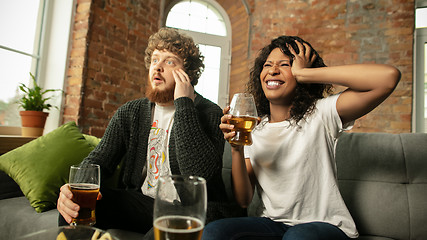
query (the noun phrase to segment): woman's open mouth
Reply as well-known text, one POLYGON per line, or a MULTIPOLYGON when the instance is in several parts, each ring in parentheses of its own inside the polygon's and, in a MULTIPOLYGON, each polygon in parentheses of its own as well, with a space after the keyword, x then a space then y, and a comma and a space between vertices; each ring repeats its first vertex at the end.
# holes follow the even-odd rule
POLYGON ((274 89, 279 87, 285 83, 284 81, 278 80, 267 80, 266 83, 266 87, 269 89, 274 89))

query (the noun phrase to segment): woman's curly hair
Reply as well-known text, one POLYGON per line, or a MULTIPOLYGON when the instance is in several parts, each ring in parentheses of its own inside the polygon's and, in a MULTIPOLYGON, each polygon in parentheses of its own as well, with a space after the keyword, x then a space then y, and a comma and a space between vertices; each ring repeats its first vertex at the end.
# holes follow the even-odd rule
MULTIPOLYGON (((257 110, 260 117, 269 116, 270 114, 270 108, 269 101, 266 97, 263 91, 260 78, 261 71, 263 70, 263 66, 269 55, 274 49, 278 48, 286 55, 290 57, 292 65, 293 54, 287 49, 287 44, 291 46, 298 55, 299 49, 295 41, 296 40, 302 43, 308 44, 312 49, 312 54, 316 54, 316 58, 311 67, 311 68, 326 67, 322 59, 317 52, 313 49, 309 43, 298 37, 294 36, 281 36, 272 40, 270 44, 264 47, 260 52, 254 63, 253 67, 250 74, 250 79, 246 85, 247 91, 253 95, 257 106, 257 110)), ((295 92, 295 96, 292 102, 292 107, 290 111, 290 120, 294 120, 296 124, 307 116, 313 112, 316 101, 331 93, 332 85, 328 84, 302 84, 298 83, 295 92)))
POLYGON ((205 67, 203 62, 204 58, 201 53, 198 47, 194 42, 192 38, 180 33, 175 29, 165 27, 160 29, 157 33, 151 35, 148 41, 148 45, 145 51, 145 65, 148 70, 151 63, 151 58, 154 50, 166 50, 178 56, 183 59, 184 70, 188 75, 191 80, 193 86, 197 85, 199 78, 205 67))

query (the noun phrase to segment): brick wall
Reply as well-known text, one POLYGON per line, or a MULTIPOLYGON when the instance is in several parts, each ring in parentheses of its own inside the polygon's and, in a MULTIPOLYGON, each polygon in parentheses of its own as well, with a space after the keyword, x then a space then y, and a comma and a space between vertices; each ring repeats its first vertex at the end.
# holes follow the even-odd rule
POLYGON ((155 0, 132 1, 128 0, 78 0, 73 32, 72 49, 70 55, 69 67, 67 79, 66 100, 64 112, 64 122, 75 120, 84 132, 101 137, 109 121, 118 107, 126 102, 143 96, 148 72, 145 67, 144 60, 144 53, 149 36, 158 30, 159 1, 155 0))
MULTIPOLYGON (((372 112, 356 122, 354 131, 366 132, 375 131, 399 133, 411 131, 413 33, 414 19, 414 0, 292 0, 288 1, 276 0, 217 0, 229 16, 232 26, 232 57, 230 77, 230 96, 244 89, 244 85, 257 52, 272 39, 280 35, 297 35, 310 42, 329 66, 358 63, 386 63, 396 66, 402 73, 402 79, 392 96, 372 112)), ((160 16, 164 16, 162 7, 167 7, 172 0, 78 0, 74 26, 72 48, 70 55, 66 94, 66 105, 64 111, 64 122, 75 120, 85 133, 102 136, 109 120, 119 106, 129 100, 141 97, 144 92, 147 72, 144 66, 143 57, 148 37, 159 28, 160 16)))
POLYGON ((85 68, 87 43, 87 36, 89 28, 89 20, 91 1, 89 0, 79 0, 76 9, 72 33, 72 40, 68 66, 65 94, 65 104, 63 114, 63 122, 75 121, 75 122, 79 123, 79 115, 82 99, 81 93, 83 88, 83 72, 85 68))
MULTIPOLYGON (((357 121, 353 131, 364 132, 380 131, 397 133, 411 131, 412 89, 412 71, 414 11, 414 0, 298 0, 287 1, 277 0, 243 0, 241 1, 230 1, 235 4, 221 3, 233 19, 233 6, 246 2, 250 6, 251 20, 250 50, 248 62, 250 68, 259 49, 268 44, 270 40, 280 35, 297 35, 310 42, 323 58, 328 66, 359 63, 384 63, 396 66, 402 73, 402 79, 394 93, 382 104, 372 112, 357 121)), ((241 86, 241 78, 231 78, 230 92, 241 86)), ((235 27, 233 27, 233 50, 232 57, 235 58, 237 54, 234 35, 235 27)), ((236 70, 236 65, 233 61, 232 72, 236 70)), ((241 30, 246 29, 244 25, 236 28, 241 30)))
POLYGON ((232 33, 232 54, 230 74, 229 92, 230 100, 234 93, 241 92, 244 90, 244 85, 249 76, 250 66, 249 62, 250 30, 250 18, 251 10, 248 3, 245 5, 243 1, 218 0, 217 2, 222 6, 227 13, 231 23, 232 33))

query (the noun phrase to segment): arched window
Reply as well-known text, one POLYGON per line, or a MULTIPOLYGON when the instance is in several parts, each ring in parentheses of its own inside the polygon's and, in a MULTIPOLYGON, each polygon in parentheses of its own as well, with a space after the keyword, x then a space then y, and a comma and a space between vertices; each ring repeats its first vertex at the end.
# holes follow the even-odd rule
POLYGON ((165 24, 168 27, 176 28, 180 31, 192 37, 199 46, 202 53, 205 57, 205 69, 194 89, 205 97, 218 104, 219 106, 224 107, 228 104, 228 94, 229 68, 231 61, 231 24, 225 11, 219 4, 212 0, 182 0, 173 2, 168 9, 165 24))

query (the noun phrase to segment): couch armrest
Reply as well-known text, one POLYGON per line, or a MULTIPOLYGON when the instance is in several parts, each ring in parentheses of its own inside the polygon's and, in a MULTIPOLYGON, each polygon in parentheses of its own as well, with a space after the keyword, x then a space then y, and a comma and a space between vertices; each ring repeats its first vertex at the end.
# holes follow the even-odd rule
POLYGON ((23 194, 18 184, 10 177, 4 172, 0 170, 0 200, 3 199, 15 197, 23 196, 23 194))

